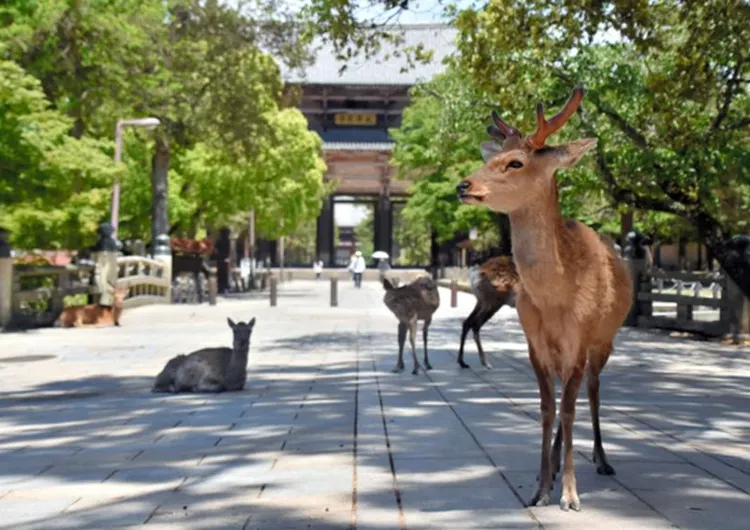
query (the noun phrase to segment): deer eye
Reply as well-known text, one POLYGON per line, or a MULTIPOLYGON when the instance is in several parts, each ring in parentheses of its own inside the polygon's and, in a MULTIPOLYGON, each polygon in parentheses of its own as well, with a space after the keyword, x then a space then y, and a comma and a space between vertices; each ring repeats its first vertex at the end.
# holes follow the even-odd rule
POLYGON ((512 160, 507 164, 506 169, 509 168, 519 169, 523 167, 523 165, 520 161, 514 160, 512 160))

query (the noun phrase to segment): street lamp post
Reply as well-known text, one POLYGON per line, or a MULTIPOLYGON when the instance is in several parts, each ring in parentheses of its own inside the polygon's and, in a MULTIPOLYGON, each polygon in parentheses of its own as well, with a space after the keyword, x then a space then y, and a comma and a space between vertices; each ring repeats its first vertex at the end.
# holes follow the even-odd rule
MULTIPOLYGON (((115 142, 115 149, 114 160, 116 165, 120 164, 122 156, 122 145, 123 131, 124 127, 141 127, 150 130, 160 125, 160 119, 153 117, 145 118, 121 120, 116 123, 115 142)), ((119 217, 119 205, 120 185, 119 178, 116 178, 113 187, 111 209, 111 222, 113 229, 112 237, 117 240, 118 225, 119 217)))

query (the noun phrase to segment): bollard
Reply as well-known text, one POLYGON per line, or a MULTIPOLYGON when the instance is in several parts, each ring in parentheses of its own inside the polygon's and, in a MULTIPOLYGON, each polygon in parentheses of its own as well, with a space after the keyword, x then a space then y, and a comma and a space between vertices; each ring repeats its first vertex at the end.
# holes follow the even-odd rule
POLYGON ((452 280, 451 281, 450 287, 451 291, 451 307, 453 308, 457 307, 457 292, 458 294, 457 285, 458 287, 456 279, 452 280))
POLYGON ((330 307, 338 307, 338 302, 337 289, 338 279, 336 278, 330 278, 330 307))
POLYGON ((277 278, 271 275, 270 280, 270 303, 271 307, 277 307, 277 278))
POLYGON ((292 273, 293 272, 289 271, 287 273, 287 281, 290 282, 291 282, 293 278, 292 273))
POLYGON ((212 306, 216 305, 217 301, 218 285, 217 280, 216 269, 212 267, 209 271, 208 286, 208 303, 212 306))

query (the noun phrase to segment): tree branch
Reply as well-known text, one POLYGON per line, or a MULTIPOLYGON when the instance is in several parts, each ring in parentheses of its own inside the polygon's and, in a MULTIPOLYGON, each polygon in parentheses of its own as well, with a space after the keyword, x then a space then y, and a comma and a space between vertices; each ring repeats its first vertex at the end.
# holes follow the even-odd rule
POLYGON ((726 90, 724 94, 722 103, 718 113, 709 130, 708 135, 716 131, 727 117, 731 104, 742 82, 740 76, 740 72, 743 66, 743 59, 741 56, 737 62, 736 66, 727 83, 726 90))

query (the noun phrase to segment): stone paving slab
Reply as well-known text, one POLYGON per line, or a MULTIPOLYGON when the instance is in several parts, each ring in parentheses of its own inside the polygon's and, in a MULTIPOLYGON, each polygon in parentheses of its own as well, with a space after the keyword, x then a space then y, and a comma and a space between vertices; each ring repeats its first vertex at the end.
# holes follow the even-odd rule
POLYGON ((457 368, 456 355, 461 322, 474 306, 473 296, 459 292, 458 308, 451 308, 447 289, 430 330, 430 357, 434 370, 426 374, 390 373, 396 357, 396 321, 383 306, 381 286, 366 282, 360 291, 341 281, 338 308, 328 308, 328 283, 298 281, 280 285, 279 307, 270 308, 264 295, 222 301, 216 306, 152 306, 126 311, 120 328, 73 330, 48 329, 0 336, 0 529, 107 529, 112 528, 273 530, 314 529, 401 529, 662 528, 747 528, 750 502, 750 349, 623 330, 602 379, 602 425, 605 447, 618 475, 601 478, 591 462, 592 432, 584 391, 578 404, 575 430, 576 470, 583 511, 569 514, 558 510, 559 483, 549 507, 527 509, 524 504, 534 493, 540 442, 538 391, 515 310, 504 307, 481 332, 495 369, 480 368, 471 336, 465 344, 470 370, 457 368), (172 355, 231 341, 225 318, 256 318, 246 391, 216 395, 156 395, 149 392, 153 378, 172 355), (5 363, 2 358, 26 356, 30 361, 5 363))

